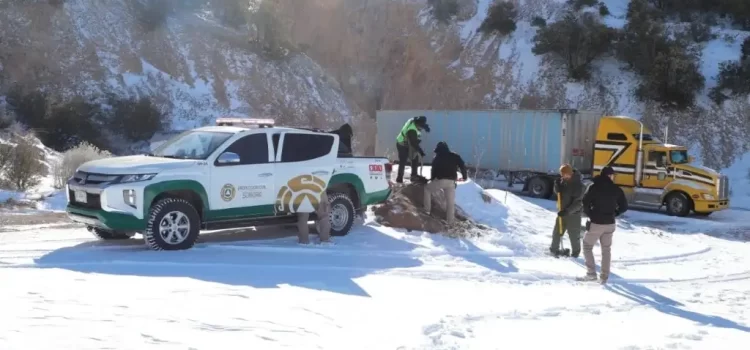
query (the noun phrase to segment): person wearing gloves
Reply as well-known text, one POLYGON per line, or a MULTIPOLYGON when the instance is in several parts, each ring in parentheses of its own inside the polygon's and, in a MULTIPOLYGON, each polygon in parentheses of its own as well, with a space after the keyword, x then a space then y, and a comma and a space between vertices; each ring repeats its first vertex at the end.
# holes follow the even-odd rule
POLYGON ((464 161, 458 154, 451 152, 446 142, 440 141, 434 150, 435 154, 431 168, 431 181, 425 186, 423 202, 425 211, 430 215, 431 209, 431 205, 432 193, 442 190, 445 192, 446 204, 446 221, 451 225, 455 220, 455 195, 457 176, 457 172, 461 172, 462 178, 457 181, 465 181, 467 178, 467 170, 464 161))
POLYGON ((429 133, 430 129, 425 116, 418 116, 410 119, 406 122, 397 136, 396 141, 396 145, 399 161, 396 183, 403 183, 403 178, 406 164, 410 162, 412 177, 413 179, 419 165, 419 158, 424 157, 425 153, 420 146, 421 138, 421 131, 423 130, 429 133))
POLYGON ((593 184, 589 186, 582 200, 583 210, 589 219, 586 223, 587 231, 583 240, 583 248, 587 275, 578 279, 582 281, 596 281, 595 259, 593 255, 593 247, 598 241, 601 246, 601 272, 599 278, 600 284, 606 284, 610 271, 612 241, 616 226, 616 218, 628 210, 628 204, 623 190, 614 183, 615 171, 609 166, 603 168, 600 174, 594 178, 593 184))
POLYGON ((581 229, 582 199, 584 192, 584 187, 580 172, 576 170, 569 164, 563 164, 559 170, 561 177, 555 180, 554 187, 554 192, 561 195, 560 202, 561 206, 557 215, 561 220, 555 220, 556 222, 552 236, 550 251, 554 256, 559 256, 561 252, 559 251, 560 241, 566 230, 569 236, 571 247, 571 257, 578 258, 581 248, 581 229), (562 228, 558 227, 562 222, 562 228))

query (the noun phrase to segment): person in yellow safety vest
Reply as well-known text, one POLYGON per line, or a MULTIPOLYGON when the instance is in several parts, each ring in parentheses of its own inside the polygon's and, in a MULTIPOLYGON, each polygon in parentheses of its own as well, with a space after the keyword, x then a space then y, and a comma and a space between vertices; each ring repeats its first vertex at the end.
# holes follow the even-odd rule
POLYGON ((406 122, 397 136, 396 140, 397 142, 396 146, 399 160, 399 164, 396 182, 403 183, 403 179, 406 163, 410 162, 412 176, 410 177, 414 180, 414 175, 417 175, 416 171, 419 164, 417 154, 422 157, 426 154, 419 144, 421 141, 421 131, 431 132, 425 116, 418 116, 410 119, 406 122))

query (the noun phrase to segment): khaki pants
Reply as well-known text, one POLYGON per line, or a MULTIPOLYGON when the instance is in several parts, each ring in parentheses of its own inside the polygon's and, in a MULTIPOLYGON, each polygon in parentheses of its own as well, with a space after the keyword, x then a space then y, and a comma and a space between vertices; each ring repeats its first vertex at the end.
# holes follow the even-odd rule
POLYGON ((447 179, 437 179, 430 182, 425 186, 423 202, 424 202, 424 208, 429 214, 431 211, 431 205, 432 193, 441 190, 445 191, 446 203, 446 220, 450 225, 455 221, 455 181, 447 179))
POLYGON ((613 234, 616 228, 616 224, 603 225, 591 223, 590 228, 586 233, 583 239, 583 249, 587 271, 587 275, 592 276, 596 276, 595 263, 595 259, 593 253, 593 246, 598 242, 600 243, 602 259, 601 264, 601 273, 600 278, 606 281, 610 273, 611 253, 611 247, 613 239, 613 234))
MULTIPOLYGON (((318 230, 320 241, 325 242, 329 241, 330 237, 330 229, 331 229, 329 213, 330 213, 330 205, 326 193, 322 192, 320 200, 320 203, 316 211, 317 218, 316 222, 318 230)), ((299 243, 305 244, 309 244, 309 229, 308 225, 309 217, 309 213, 297 213, 298 218, 297 223, 299 243)))

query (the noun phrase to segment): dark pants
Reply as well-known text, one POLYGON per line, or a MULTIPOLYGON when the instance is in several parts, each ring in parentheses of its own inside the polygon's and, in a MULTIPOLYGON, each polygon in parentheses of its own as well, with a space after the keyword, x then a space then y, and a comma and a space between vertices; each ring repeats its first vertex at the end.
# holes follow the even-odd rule
MULTIPOLYGON (((404 173, 406 165, 409 160, 409 147, 406 145, 396 144, 397 149, 399 161, 399 165, 398 169, 396 183, 402 183, 403 181, 404 173)), ((416 157, 411 160, 410 164, 411 168, 411 172, 413 175, 417 175, 418 161, 416 157)))
MULTIPOLYGON (((568 215, 568 216, 562 217, 563 235, 566 231, 569 236, 571 248, 571 255, 578 256, 581 250, 581 213, 568 215)), ((550 248, 551 253, 559 250, 561 236, 558 225, 560 220, 556 218, 552 241, 550 248)))

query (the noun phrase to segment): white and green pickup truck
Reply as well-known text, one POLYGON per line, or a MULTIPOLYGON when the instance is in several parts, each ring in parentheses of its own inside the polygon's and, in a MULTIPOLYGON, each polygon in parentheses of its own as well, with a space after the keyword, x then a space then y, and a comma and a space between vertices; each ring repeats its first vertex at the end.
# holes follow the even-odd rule
POLYGON ((340 236, 349 233, 356 215, 363 213, 368 205, 385 202, 391 192, 389 178, 391 168, 386 158, 353 157, 339 155, 339 138, 336 134, 296 128, 274 127, 272 120, 237 118, 219 118, 216 126, 209 126, 187 131, 169 140, 147 155, 116 157, 87 162, 78 168, 75 174, 67 183, 68 215, 73 221, 85 224, 98 238, 106 240, 127 239, 140 232, 148 247, 157 250, 183 250, 193 246, 201 230, 210 230, 296 223, 296 213, 309 212, 312 221, 315 217, 314 210, 324 190, 331 205, 331 234, 340 236))

